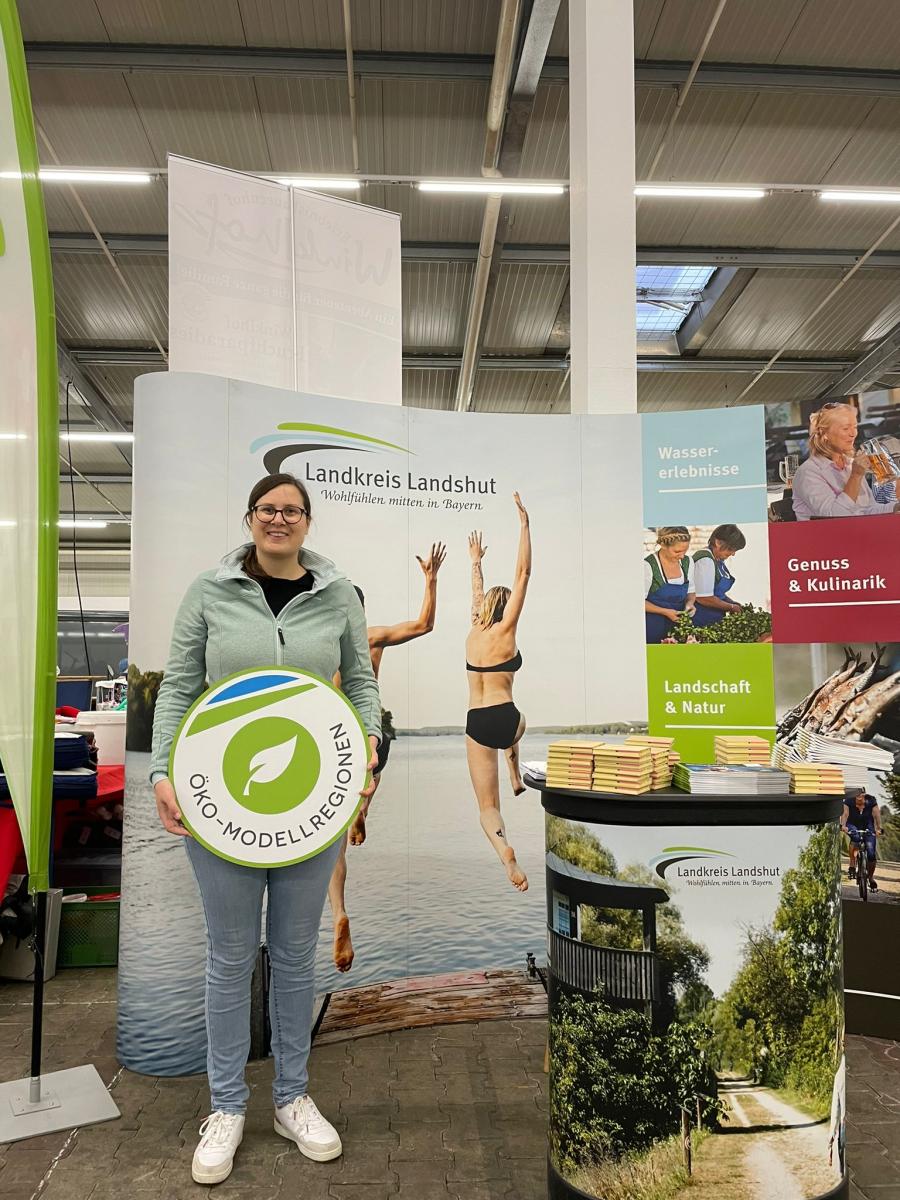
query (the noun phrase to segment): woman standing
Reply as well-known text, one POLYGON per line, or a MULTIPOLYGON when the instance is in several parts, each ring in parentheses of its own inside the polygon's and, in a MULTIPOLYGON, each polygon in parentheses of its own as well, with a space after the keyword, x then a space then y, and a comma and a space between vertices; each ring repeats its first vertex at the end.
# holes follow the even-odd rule
POLYGON ((746 546, 746 537, 735 524, 724 524, 715 528, 709 538, 707 548, 696 552, 693 557, 694 567, 694 585, 697 605, 693 618, 693 624, 699 628, 717 623, 729 612, 739 612, 743 606, 727 597, 736 580, 725 562, 746 546))
POLYGON ((513 493, 521 526, 513 587, 495 586, 484 592, 482 562, 487 547, 482 545, 480 531, 469 535, 469 549, 472 566, 472 626, 466 642, 466 667, 469 686, 469 705, 466 728, 467 758, 471 780, 479 806, 481 827, 504 866, 511 884, 523 893, 529 884, 508 841, 500 807, 498 752, 504 751, 511 783, 516 796, 525 791, 520 772, 518 744, 525 731, 526 721, 514 704, 512 696, 513 679, 523 662, 516 644, 517 625, 523 607, 531 571, 532 553, 529 519, 518 493, 513 493))
POLYGON ((275 1132, 295 1142, 302 1153, 315 1161, 327 1161, 341 1155, 341 1139, 307 1094, 315 958, 319 924, 328 885, 340 848, 340 839, 318 855, 293 865, 269 869, 239 865, 218 857, 192 839, 182 823, 178 801, 167 773, 171 744, 183 715, 208 685, 236 672, 273 663, 312 671, 329 680, 339 668, 345 692, 359 712, 369 735, 373 769, 380 732, 380 701, 370 659, 363 610, 351 584, 329 560, 303 547, 311 521, 310 496, 299 480, 288 474, 271 474, 251 490, 244 522, 253 540, 225 557, 219 567, 201 574, 189 588, 175 620, 169 658, 155 710, 151 772, 160 818, 167 832, 183 837, 204 907, 208 940, 206 1007, 211 1115, 203 1122, 192 1165, 193 1180, 204 1185, 222 1182, 231 1172, 234 1155, 242 1139, 249 1090, 243 1077, 250 1046, 250 983, 259 948, 263 897, 268 891, 266 936, 272 971, 270 1010, 274 1063, 275 1132))
POLYGON ((646 640, 648 644, 658 644, 666 638, 683 611, 693 612, 695 598, 694 565, 689 555, 690 531, 683 526, 657 528, 657 550, 645 557, 644 573, 646 640))
POLYGON ((798 467, 793 479, 793 512, 798 521, 829 517, 885 515, 899 511, 896 496, 883 501, 877 500, 865 477, 871 466, 868 455, 855 449, 858 427, 857 411, 852 405, 841 402, 828 402, 810 416, 809 458, 798 467))

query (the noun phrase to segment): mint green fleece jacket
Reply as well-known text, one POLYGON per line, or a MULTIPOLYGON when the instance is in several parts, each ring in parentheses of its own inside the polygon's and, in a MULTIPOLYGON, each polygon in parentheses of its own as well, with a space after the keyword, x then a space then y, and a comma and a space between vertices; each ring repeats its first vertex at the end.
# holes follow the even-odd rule
POLYGON ((276 618, 270 610, 261 586, 243 572, 241 565, 247 545, 226 555, 218 568, 199 575, 190 586, 176 614, 168 660, 155 707, 151 762, 151 782, 168 776, 170 748, 180 722, 193 702, 210 686, 234 672, 277 665, 309 670, 329 680, 340 670, 343 690, 356 708, 369 734, 381 737, 381 712, 378 687, 372 670, 364 611, 352 585, 330 560, 303 547, 300 556, 301 564, 314 575, 313 588, 291 599, 276 618))

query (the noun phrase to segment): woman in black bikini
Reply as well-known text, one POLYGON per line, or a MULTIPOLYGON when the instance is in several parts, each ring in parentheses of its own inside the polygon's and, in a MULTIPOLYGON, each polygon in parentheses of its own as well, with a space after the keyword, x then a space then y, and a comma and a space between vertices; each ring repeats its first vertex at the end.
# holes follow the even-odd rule
POLYGON ((504 750, 514 793, 524 792, 519 766, 518 744, 525 731, 525 720, 512 701, 512 679, 523 663, 516 645, 516 634, 531 571, 532 553, 529 519, 518 493, 513 493, 521 524, 515 578, 512 589, 498 585, 484 592, 481 561, 486 551, 479 531, 469 535, 469 551, 472 564, 472 627, 466 642, 466 665, 470 695, 466 729, 467 759, 472 783, 479 805, 481 826, 504 866, 511 883, 522 893, 529 887, 527 879, 517 862, 513 848, 508 844, 500 806, 498 751, 504 750))

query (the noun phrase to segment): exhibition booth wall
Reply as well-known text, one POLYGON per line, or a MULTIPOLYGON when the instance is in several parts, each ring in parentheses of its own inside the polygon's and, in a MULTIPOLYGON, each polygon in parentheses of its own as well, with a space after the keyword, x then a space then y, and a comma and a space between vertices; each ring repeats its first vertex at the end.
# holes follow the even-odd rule
MULTIPOLYGON (((846 761, 845 771, 883 801, 886 827, 897 837, 891 806, 900 636, 893 631, 900 581, 884 547, 897 538, 897 515, 767 523, 767 515, 791 490, 766 479, 786 456, 779 412, 756 407, 637 416, 539 417, 433 412, 323 397, 198 374, 144 376, 137 385, 128 785, 120 962, 120 1055, 130 1067, 162 1074, 202 1069, 204 935, 199 902, 181 845, 159 827, 147 776, 152 713, 177 605, 191 580, 245 540, 241 526, 251 485, 270 471, 291 470, 310 491, 314 513, 308 546, 332 559, 363 594, 370 628, 413 619, 422 607, 427 581, 421 564, 437 541, 448 547, 436 579, 436 613, 431 633, 384 652, 379 685, 397 737, 371 810, 367 843, 349 851, 348 903, 358 956, 348 977, 334 970, 330 936, 322 937, 318 966, 321 991, 400 978, 520 966, 528 953, 544 957, 544 817, 532 796, 513 797, 501 763, 501 795, 510 843, 535 887, 515 891, 484 839, 467 767, 465 642, 472 609, 470 533, 482 533, 484 585, 512 584, 520 526, 512 494, 518 491, 530 517, 534 563, 517 639, 524 663, 515 678, 514 701, 529 723, 520 751, 524 761, 543 759, 548 743, 563 734, 648 732, 672 738, 685 761, 712 762, 715 735, 751 732, 778 743, 783 756, 846 761), (677 568, 694 572, 715 529, 737 526, 746 544, 726 562, 745 620, 688 630, 683 619, 667 619, 662 637, 644 612, 654 547, 666 529, 688 542, 677 568), (873 609, 882 645, 864 638, 873 609), (802 606, 805 641, 799 641, 794 605, 802 606)), ((800 849, 745 846, 761 860, 800 849)), ((729 980, 711 976, 703 981, 718 996, 729 980)), ((894 899, 890 866, 885 864, 884 898, 894 899)), ((644 866, 661 850, 647 843, 644 866)))

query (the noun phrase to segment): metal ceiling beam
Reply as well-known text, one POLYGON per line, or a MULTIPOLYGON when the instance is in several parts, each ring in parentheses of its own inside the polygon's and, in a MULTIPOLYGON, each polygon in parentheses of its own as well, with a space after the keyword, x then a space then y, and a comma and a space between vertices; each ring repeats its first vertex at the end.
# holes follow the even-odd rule
MULTIPOLYGON (((198 74, 276 76, 346 76, 346 57, 342 50, 137 44, 28 42, 25 49, 29 68, 167 72, 198 74)), ((757 90, 800 91, 891 96, 900 95, 900 71, 731 63, 702 63, 693 87, 757 90)), ((358 51, 354 52, 354 72, 358 77, 490 81, 494 57, 486 54, 434 54, 358 51)), ((635 75, 636 84, 677 87, 685 81, 691 64, 678 61, 636 60, 635 75)), ((568 58, 546 58, 541 69, 542 80, 568 80, 568 58)))
MULTIPOLYGON (((765 360, 738 358, 693 358, 674 355, 637 355, 637 370, 712 371, 747 372, 758 370, 765 360)), ((479 370, 565 370, 568 366, 567 356, 484 356, 479 361, 479 370)), ((86 363, 161 363, 157 351, 121 349, 116 347, 95 347, 74 352, 86 363)), ((772 370, 810 372, 845 372, 854 365, 854 359, 840 359, 780 360, 772 370)), ((461 364, 461 355, 404 354, 402 364, 405 369, 435 369, 458 370, 461 364)), ((113 476, 106 482, 121 482, 121 477, 113 476)))
MULTIPOLYGON (((809 92, 895 96, 900 95, 900 71, 859 69, 835 67, 811 67, 783 65, 703 62, 693 83, 693 87, 755 91, 809 92)), ((686 79, 691 64, 686 62, 637 60, 635 64, 636 84, 677 87, 686 79)))
MULTIPOLYGON (((826 268, 841 268, 854 266, 866 251, 846 249, 823 250, 792 248, 703 247, 679 246, 643 246, 637 248, 637 263, 646 265, 725 266, 742 266, 772 269, 781 269, 797 267, 826 268)), ((865 268, 887 268, 900 269, 900 251, 877 251, 866 260, 865 268)))
POLYGON ((127 365, 162 364, 164 360, 157 349, 137 349, 112 346, 73 349, 69 351, 70 356, 74 363, 88 365, 113 364, 127 365))
MULTIPOLYGON (((666 356, 637 356, 637 371, 663 371, 689 373, 754 373, 766 365, 767 359, 730 359, 666 356)), ((771 368, 772 372, 795 373, 843 372, 853 365, 852 360, 818 359, 779 359, 771 368)))
MULTIPOLYGON (((513 4, 512 43, 505 46, 507 57, 505 76, 498 70, 503 36, 502 23, 506 7, 501 8, 501 33, 495 53, 495 71, 489 96, 483 168, 484 175, 511 178, 519 175, 524 142, 534 108, 536 93, 560 6, 561 0, 530 0, 524 9, 521 35, 516 29, 519 19, 519 4, 513 4)), ((503 248, 511 229, 511 206, 509 198, 487 197, 485 205, 478 259, 474 276, 460 372, 457 382, 456 408, 465 410, 473 405, 477 372, 501 268, 503 248)))
POLYGON ((716 270, 682 325, 675 333, 676 343, 680 354, 697 354, 736 302, 756 272, 748 268, 723 267, 716 270))
POLYGON ((900 362, 900 321, 873 348, 855 362, 837 381, 821 394, 820 399, 824 400, 839 399, 865 390, 870 384, 874 383, 885 373, 890 373, 900 362))
MULTIPOLYGON (((402 257, 404 262, 461 261, 476 261, 478 246, 473 243, 434 243, 413 241, 402 243, 402 257)), ((530 264, 566 264, 569 260, 569 246, 555 244, 506 244, 503 253, 503 261, 530 264)), ((162 256, 168 253, 168 240, 166 235, 103 234, 103 238, 108 248, 114 254, 162 256)), ((102 250, 93 235, 69 232, 50 233, 49 241, 53 252, 69 254, 102 254, 102 250)))
MULTIPOLYGON (((131 474, 117 473, 107 473, 85 472, 72 476, 64 471, 60 473, 60 487, 67 487, 74 481, 75 486, 86 483, 98 485, 117 485, 122 484, 131 486, 132 480, 131 474)), ((65 502, 65 497, 61 497, 61 502, 65 502)))
MULTIPOLYGON (((109 432, 129 432, 108 401, 84 374, 78 362, 74 359, 66 346, 58 342, 58 360, 60 400, 64 405, 67 382, 75 389, 100 429, 109 432)), ((120 450, 128 462, 127 456, 120 450)))
MULTIPOLYGON (((315 49, 202 46, 174 46, 154 44, 62 43, 28 42, 26 46, 26 61, 29 68, 51 68, 125 71, 178 72, 197 74, 276 76, 294 76, 301 75, 346 77, 347 63, 345 52, 315 49)), ((353 60, 354 73, 359 76, 381 78, 460 80, 491 80, 494 56, 485 54, 425 54, 355 50, 353 60)), ((556 58, 545 63, 544 78, 563 80, 568 78, 568 61, 564 58, 556 58)))
MULTIPOLYGON (((636 360, 637 371, 649 371, 751 373, 760 369, 766 360, 723 358, 682 358, 675 355, 639 355, 636 360)), ((567 371, 569 364, 567 356, 547 356, 532 357, 482 357, 478 370, 553 371, 567 371)), ((803 373, 844 372, 854 364, 850 359, 831 359, 797 360, 778 360, 772 370, 790 373, 803 373)), ((460 355, 404 355, 403 369, 457 370, 461 362, 460 355)))
MULTIPOLYGON (((746 266, 767 269, 781 269, 794 267, 841 268, 854 265, 865 251, 849 249, 826 250, 777 248, 638 246, 637 261, 640 265, 746 266)), ((437 243, 412 241, 402 243, 403 262, 476 261, 478 248, 474 243, 437 243)), ((505 243, 502 254, 502 261, 529 264, 567 265, 570 257, 570 247, 560 244, 523 244, 505 243)), ((134 255, 166 255, 168 248, 167 236, 161 235, 102 234, 111 252, 134 255)), ((92 234, 59 232, 50 234, 50 248, 57 253, 82 254, 101 254, 101 249, 92 234)), ((875 268, 900 269, 900 251, 878 251, 866 263, 866 269, 875 268)))

